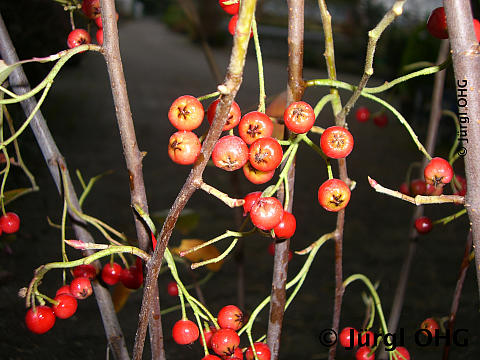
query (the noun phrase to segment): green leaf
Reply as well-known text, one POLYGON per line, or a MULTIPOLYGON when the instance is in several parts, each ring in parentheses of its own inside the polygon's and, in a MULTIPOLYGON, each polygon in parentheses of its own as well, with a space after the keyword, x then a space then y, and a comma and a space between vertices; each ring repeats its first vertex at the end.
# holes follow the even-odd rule
MULTIPOLYGON (((185 235, 189 233, 195 229, 198 225, 199 221, 199 214, 195 210, 186 208, 182 212, 177 221, 175 228, 181 233, 185 235)), ((150 214, 151 218, 158 224, 157 228, 159 229, 163 224, 168 214, 169 210, 168 209, 160 211, 154 212, 150 214)))
POLYGON ((16 63, 11 65, 7 65, 4 60, 0 60, 0 84, 2 84, 8 77, 13 70, 17 67, 21 65, 21 63, 16 63))

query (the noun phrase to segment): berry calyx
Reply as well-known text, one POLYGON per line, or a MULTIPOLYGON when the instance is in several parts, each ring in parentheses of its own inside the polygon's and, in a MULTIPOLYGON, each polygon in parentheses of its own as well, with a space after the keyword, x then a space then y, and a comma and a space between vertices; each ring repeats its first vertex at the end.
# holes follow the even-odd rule
POLYGON ((189 320, 178 320, 174 325, 172 329, 172 335, 173 339, 177 344, 184 345, 190 344, 197 340, 199 336, 199 330, 196 324, 189 320))
POLYGON ((355 356, 356 360, 374 360, 375 358, 375 357, 374 353, 371 353, 372 348, 365 346, 361 346, 356 352, 355 356))
POLYGON ((423 234, 429 233, 432 229, 433 228, 433 224, 429 217, 425 217, 427 216, 423 216, 418 218, 415 220, 415 227, 418 233, 423 234))
POLYGON ((56 317, 63 319, 66 319, 72 316, 76 312, 78 304, 76 298, 70 295, 66 294, 60 294, 53 299, 58 302, 57 304, 52 306, 52 309, 56 317))
POLYGON ((239 1, 233 2, 235 1, 227 0, 219 0, 219 4, 225 12, 231 15, 233 15, 238 14, 239 10, 239 1), (228 3, 230 4, 225 4, 228 3))
POLYGON ((290 238, 294 235, 296 228, 296 220, 294 215, 289 212, 285 211, 284 210, 283 217, 280 223, 276 225, 273 229, 276 237, 280 238, 281 239, 286 239, 290 238))
POLYGON ((351 193, 349 188, 346 183, 339 179, 329 179, 322 184, 319 188, 318 193, 318 200, 320 204, 325 210, 333 212, 337 212, 341 210, 346 207, 350 199, 351 193))
POLYGON ((212 349, 215 353, 221 356, 230 356, 234 354, 235 350, 240 344, 240 338, 234 330, 230 329, 218 329, 212 337, 211 341, 212 349))
POLYGON ((36 306, 35 309, 31 308, 27 311, 25 318, 25 322, 28 329, 32 332, 37 334, 41 334, 45 333, 50 330, 53 326, 55 322, 55 316, 52 309, 50 307, 41 305, 42 306, 36 306))
POLYGON ((183 165, 189 165, 193 164, 200 153, 201 149, 201 144, 196 134, 190 131, 178 131, 171 136, 169 140, 168 149, 168 154, 172 161, 178 164, 183 165))
POLYGON ((307 133, 312 127, 315 121, 315 114, 313 108, 307 103, 303 101, 298 101, 290 104, 286 109, 284 113, 284 122, 286 127, 291 131, 295 133, 300 134, 307 133))
POLYGON ((77 299, 81 299, 79 300, 85 299, 91 295, 93 291, 91 284, 90 279, 86 277, 78 277, 73 279, 70 285, 70 291, 73 296, 77 299))
POLYGON ((427 29, 430 34, 435 37, 439 39, 446 39, 449 37, 447 27, 446 16, 445 12, 444 7, 438 7, 432 11, 427 21, 427 29))
POLYGON ((368 108, 366 107, 359 107, 356 112, 355 114, 357 121, 362 122, 366 122, 369 120, 370 116, 370 112, 368 108))
POLYGON ((435 337, 438 332, 440 327, 439 326, 438 322, 433 318, 427 318, 421 323, 420 328, 429 332, 432 336, 433 337, 435 337))
POLYGON ((344 158, 350 154, 353 149, 354 141, 352 134, 348 130, 343 127, 337 126, 333 126, 328 128, 323 132, 321 136, 320 143, 322 150, 325 154, 327 156, 335 159, 344 158))
POLYGON ((204 116, 204 109, 202 105, 198 99, 190 95, 183 95, 176 99, 172 104, 169 110, 168 115, 169 120, 173 126, 179 130, 186 130, 190 131, 195 129, 199 127, 203 120, 204 116))
POLYGON ((20 226, 20 219, 18 215, 16 213, 12 212, 8 212, 6 213, 0 217, 0 227, 3 232, 9 234, 14 233, 18 231, 20 226))
POLYGON ((452 167, 449 162, 442 158, 438 157, 433 157, 427 165, 424 170, 424 174, 425 182, 428 184, 434 185, 435 187, 442 186, 449 183, 453 176, 453 171, 452 167))
POLYGON ((80 46, 80 45, 89 44, 91 43, 91 36, 86 30, 78 28, 70 32, 67 38, 67 44, 70 49, 80 46))
POLYGON ((346 327, 340 332, 339 337, 339 341, 341 345, 345 348, 350 349, 357 346, 358 342, 358 332, 355 328, 351 327, 346 327))
POLYGON ((383 114, 382 114, 375 116, 373 119, 374 124, 379 127, 385 127, 388 123, 388 119, 387 115, 383 114))
POLYGON ((273 197, 260 197, 254 204, 251 209, 250 213, 250 217, 253 224, 257 227, 262 230, 268 230, 272 229, 282 221, 284 211, 282 205, 278 199, 273 197))
POLYGON ((248 160, 248 148, 244 141, 239 137, 232 135, 228 135, 219 139, 215 145, 212 154, 212 160, 215 165, 216 166, 227 171, 233 171, 239 169, 245 165, 248 160))
POLYGON ((217 316, 218 325, 224 329, 231 329, 235 331, 239 330, 243 325, 244 320, 243 313, 237 306, 233 305, 227 305, 220 310, 217 316))
POLYGON ((392 358, 394 360, 410 360, 410 355, 408 351, 405 347, 401 346, 397 346, 392 355, 393 355, 392 358))
POLYGON ((119 264, 115 262, 111 263, 110 262, 105 264, 102 270, 101 276, 103 281, 107 284, 110 285, 115 285, 120 279, 121 274, 123 269, 119 264))
POLYGON ((255 169, 266 172, 274 170, 280 165, 283 155, 283 151, 281 146, 276 139, 270 137, 265 138, 261 138, 257 140, 251 144, 250 149, 249 159, 251 164, 255 169))
MULTIPOLYGON (((239 105, 234 101, 232 101, 232 104, 223 128, 222 130, 225 131, 232 129, 239 124, 241 117, 241 111, 239 105)), ((207 119, 210 124, 211 125, 215 116, 216 109, 220 99, 218 99, 211 103, 207 110, 207 119)))
POLYGON ((91 264, 81 264, 83 265, 76 266, 72 271, 73 276, 74 278, 81 277, 85 277, 91 280, 93 280, 96 276, 96 268, 91 264))
POLYGON ((179 292, 178 290, 178 286, 176 282, 174 281, 170 281, 167 285, 167 292, 170 296, 174 297, 178 296, 179 292))
MULTIPOLYGON (((253 344, 255 351, 259 360, 270 360, 271 356, 271 352, 267 344, 261 342, 257 342, 253 344)), ((252 347, 248 347, 248 348, 245 353, 246 360, 254 360, 255 358, 254 353, 252 347)))
POLYGON ((244 115, 240 121, 238 129, 239 131, 239 136, 244 140, 247 145, 251 145, 255 141, 260 138, 271 137, 273 130, 273 123, 269 116, 261 112, 257 111, 253 111, 244 115))

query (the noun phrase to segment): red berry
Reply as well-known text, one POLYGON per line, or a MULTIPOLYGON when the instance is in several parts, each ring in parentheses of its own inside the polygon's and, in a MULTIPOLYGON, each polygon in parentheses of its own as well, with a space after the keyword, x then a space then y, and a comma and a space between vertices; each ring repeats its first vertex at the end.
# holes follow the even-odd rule
POLYGON ((168 149, 168 154, 172 161, 178 164, 185 165, 189 165, 193 164, 200 153, 201 149, 201 144, 196 134, 190 131, 178 131, 171 136, 169 140, 168 149))
POLYGON ((89 33, 86 30, 78 28, 70 32, 67 39, 67 44, 70 49, 80 46, 80 45, 89 44, 91 43, 91 37, 89 33))
POLYGON ((431 35, 437 38, 441 39, 445 39, 449 38, 447 28, 446 15, 443 7, 439 7, 434 9, 430 15, 427 21, 427 29, 431 35))
POLYGON ((268 230, 272 229, 282 221, 284 211, 282 205, 279 200, 273 197, 260 197, 254 204, 251 209, 250 213, 250 217, 253 224, 260 229, 264 230, 268 230))
MULTIPOLYGON (((207 348, 211 349, 211 339, 213 335, 217 330, 214 326, 210 326, 210 327, 204 329, 203 331, 207 348)), ((199 340, 202 347, 203 345, 203 341, 200 335, 199 340)))
POLYGON ((269 137, 267 138, 261 138, 257 140, 251 144, 250 149, 249 159, 251 164, 255 169, 266 172, 274 170, 280 165, 283 155, 283 151, 281 146, 275 138, 269 137))
MULTIPOLYGON (((223 128, 223 131, 227 131, 233 128, 239 124, 241 116, 241 111, 239 106, 234 100, 233 102, 223 128)), ((207 120, 211 125, 215 116, 216 109, 220 99, 218 99, 211 103, 207 110, 207 120)))
POLYGON ((97 44, 101 46, 103 45, 103 28, 101 28, 96 31, 96 36, 97 44))
POLYGON ((339 335, 339 341, 341 345, 345 348, 351 349, 352 348, 357 346, 358 342, 358 332, 355 328, 351 327, 347 327, 343 329, 342 330, 339 335))
POLYGON ((358 345, 372 347, 375 345, 375 336, 373 332, 371 331, 367 331, 362 334, 361 335, 361 343, 358 345))
MULTIPOLYGON (((267 344, 259 342, 257 342, 253 344, 256 353, 259 360, 270 360, 271 358, 271 352, 267 344)), ((245 354, 246 360, 254 360, 255 358, 252 347, 248 347, 245 354)))
POLYGON ((405 182, 400 185, 399 190, 402 194, 406 195, 410 195, 409 186, 408 188, 407 182, 406 184, 405 182))
POLYGON ((76 266, 72 271, 74 278, 81 277, 85 277, 91 280, 93 280, 96 276, 96 268, 91 264, 81 264, 83 265, 76 266))
POLYGON ((227 305, 220 310, 217 317, 218 324, 221 328, 225 329, 231 329, 235 331, 239 330, 242 326, 244 320, 243 313, 237 306, 233 305, 227 305))
POLYGON ((20 219, 18 215, 16 213, 12 212, 8 212, 6 213, 0 217, 0 227, 3 232, 9 234, 14 233, 18 231, 20 226, 20 219))
POLYGON ((375 358, 375 357, 374 353, 370 354, 371 350, 371 348, 366 346, 361 346, 357 351, 355 355, 356 360, 374 360, 375 358))
POLYGON ((220 360, 222 359, 214 355, 209 355, 211 354, 207 355, 203 358, 201 359, 204 360, 220 360))
MULTIPOLYGON (((99 16, 95 18, 95 24, 96 24, 98 28, 103 28, 103 25, 101 16, 99 16)), ((118 21, 119 17, 118 11, 116 14, 116 21, 118 21)))
POLYGON ((350 154, 353 149, 354 141, 353 137, 349 131, 343 127, 337 126, 333 126, 328 128, 323 132, 321 136, 320 143, 322 150, 325 154, 327 156, 335 159, 344 158, 350 154))
POLYGON ((392 359, 395 360, 410 360, 410 355, 408 351, 405 347, 399 346, 398 346, 393 353, 392 359))
POLYGON ((426 184, 425 196, 426 195, 433 196, 437 196, 442 195, 443 191, 443 187, 439 186, 440 187, 436 187, 432 184, 426 184))
POLYGON ((232 355, 228 356, 223 356, 222 359, 225 360, 243 360, 244 356, 243 355, 242 349, 239 347, 237 347, 232 355))
POLYGON ((432 229, 433 228, 433 224, 429 217, 423 216, 424 217, 420 217, 415 220, 415 227, 418 232, 418 233, 423 234, 429 233, 432 229))
POLYGON ((426 185, 425 181, 418 179, 414 179, 416 180, 412 180, 410 184, 410 191, 412 196, 421 195, 425 195, 426 193, 426 185))
POLYGON ((356 115, 356 119, 360 122, 367 122, 370 117, 370 112, 368 108, 366 107, 361 107, 359 108, 358 108, 355 115, 356 115))
POLYGON ((227 13, 231 15, 233 15, 238 14, 239 10, 239 1, 235 1, 237 2, 230 4, 224 4, 227 2, 232 2, 234 1, 228 0, 219 0, 219 3, 223 10, 227 13))
POLYGON ((248 194, 244 197, 243 214, 245 216, 249 213, 251 209, 254 204, 261 196, 262 192, 258 191, 257 192, 253 192, 248 194))
POLYGON ((83 0, 82 5, 82 10, 87 17, 91 19, 96 19, 94 18, 100 17, 100 0, 83 0))
POLYGON ((294 235, 296 228, 296 220, 293 214, 289 213, 291 212, 284 211, 283 216, 283 217, 280 223, 276 225, 273 229, 274 229, 275 236, 281 239, 286 239, 290 238, 294 235))
POLYGON ((170 296, 174 297, 178 296, 179 292, 178 290, 178 286, 176 282, 174 281, 170 281, 167 285, 167 292, 170 296))
POLYGON ((375 116, 373 119, 374 124, 379 127, 385 127, 388 123, 388 119, 387 115, 383 114, 382 114, 375 116))
POLYGON ((76 312, 78 304, 76 298, 70 295, 66 294, 60 294, 53 299, 59 303, 51 307, 56 317, 63 319, 69 318, 76 312))
POLYGON ((285 125, 289 130, 295 133, 300 134, 307 133, 312 127, 315 121, 315 114, 313 109, 308 103, 301 101, 290 103, 286 109, 283 116, 285 125))
POLYGON ((215 353, 221 356, 230 356, 234 354, 235 350, 240 344, 240 339, 238 335, 234 330, 230 329, 218 329, 212 337, 211 341, 212 347, 215 353))
POLYGON ((318 200, 320 204, 324 209, 328 211, 337 212, 346 207, 350 199, 351 193, 349 187, 342 180, 338 179, 329 179, 322 184, 319 188, 318 193, 318 200))
POLYGON ((233 171, 239 169, 244 166, 248 159, 248 148, 244 141, 239 137, 232 135, 228 135, 219 139, 215 145, 212 154, 212 160, 216 166, 223 169, 227 171, 233 171))
POLYGON ((169 110, 168 115, 169 120, 173 126, 179 130, 186 130, 190 131, 195 129, 199 127, 203 120, 204 116, 204 109, 202 105, 198 99, 190 95, 183 95, 176 99, 172 104, 169 110))
POLYGON ((78 277, 73 279, 70 285, 70 291, 73 296, 77 299, 81 299, 80 300, 84 299, 88 297, 92 294, 93 290, 91 284, 90 279, 89 279, 85 277, 78 277))
POLYGON ((244 115, 240 121, 238 130, 239 132, 239 136, 244 140, 247 145, 251 145, 252 143, 260 138, 271 137, 273 130, 273 123, 271 119, 265 114, 258 111, 253 111, 244 115))
MULTIPOLYGON (((238 14, 234 14, 236 15, 233 15, 228 24, 228 29, 229 33, 233 36, 234 34, 235 36, 236 30, 238 19, 238 14)), ((253 37, 253 33, 251 30, 250 35, 250 37, 253 37)))
POLYGON ((190 344, 197 340, 199 336, 199 330, 196 324, 189 320, 178 320, 174 325, 172 331, 172 336, 174 340, 177 344, 184 345, 190 344))
POLYGON ((476 19, 473 19, 474 30, 476 35, 477 42, 480 42, 480 21, 476 19))
POLYGON ((427 165, 424 170, 424 176, 426 184, 431 184, 435 186, 435 187, 442 186, 450 182, 453 176, 453 170, 449 162, 444 159, 439 157, 436 157, 431 159, 427 165))
POLYGON ((42 334, 50 330, 53 326, 55 322, 55 316, 51 308, 47 306, 36 306, 35 311, 31 307, 27 312, 25 318, 25 322, 28 329, 32 332, 38 334, 42 334))
POLYGON ((122 268, 119 264, 115 262, 111 263, 110 262, 105 264, 102 270, 101 276, 103 281, 107 284, 109 285, 113 285, 117 283, 120 279, 121 274, 123 269, 122 268))
POLYGON ((247 161, 247 163, 242 168, 245 176, 251 183, 256 184, 263 184, 271 180, 275 174, 275 170, 267 171, 262 171, 254 168, 250 162, 251 161, 247 161))
POLYGON ((132 289, 138 289, 143 283, 143 273, 141 268, 137 268, 137 266, 131 266, 128 268, 124 268, 121 273, 120 278, 121 283, 127 288, 132 289))
POLYGON ((73 296, 70 290, 70 285, 63 285, 63 286, 59 288, 56 292, 55 296, 57 296, 63 294, 71 295, 73 296))
POLYGON ((459 175, 455 175, 455 177, 453 183, 455 191, 454 190, 454 195, 464 196, 466 195, 467 187, 467 183, 465 178, 459 175), (458 186, 457 184, 458 182, 458 186))
POLYGON ((434 337, 435 337, 438 332, 439 328, 439 325, 437 321, 433 318, 426 318, 421 324, 420 328, 425 330, 429 331, 433 338, 434 337))

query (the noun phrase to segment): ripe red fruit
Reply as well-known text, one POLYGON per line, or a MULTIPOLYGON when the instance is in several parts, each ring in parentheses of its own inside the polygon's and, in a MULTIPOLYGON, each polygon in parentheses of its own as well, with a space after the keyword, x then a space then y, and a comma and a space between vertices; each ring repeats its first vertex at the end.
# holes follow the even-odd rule
POLYGON ((319 188, 318 193, 318 200, 320 204, 324 209, 328 211, 337 212, 346 207, 350 199, 351 193, 349 187, 342 180, 338 179, 329 179, 322 184, 319 188))
POLYGON ((70 285, 63 285, 63 286, 59 288, 56 292, 55 296, 57 296, 63 294, 71 295, 73 296, 70 290, 70 285))
POLYGON ((249 159, 251 164, 255 169, 266 172, 274 170, 280 165, 283 155, 283 151, 281 146, 276 139, 270 137, 265 138, 261 138, 257 140, 251 144, 250 149, 249 159))
POLYGON ((284 113, 284 122, 286 127, 291 131, 295 133, 300 134, 307 133, 312 127, 315 121, 315 114, 313 109, 308 103, 301 101, 290 103, 286 109, 284 113))
POLYGON ((91 36, 86 30, 78 28, 70 32, 67 38, 67 44, 70 49, 74 48, 78 46, 91 43, 91 36))
POLYGON ((436 334, 436 330, 438 333, 439 328, 439 325, 437 321, 433 318, 426 318, 421 324, 420 328, 425 330, 429 331, 433 338, 436 334))
POLYGON ((47 306, 36 306, 35 311, 31 307, 27 312, 25 318, 25 322, 28 329, 32 332, 38 334, 42 334, 50 330, 53 326, 55 322, 55 316, 51 308, 47 306))
POLYGON ((190 131, 177 131, 170 137, 168 147, 168 154, 172 161, 178 164, 185 165, 190 165, 194 163, 199 154, 201 150, 201 144, 196 134, 190 131))
POLYGON ((179 292, 178 290, 178 286, 176 282, 174 281, 170 281, 167 285, 167 292, 170 296, 174 297, 178 296, 179 292))
POLYGON ((361 335, 360 344, 358 345, 372 347, 375 345, 375 336, 373 332, 371 331, 366 331, 361 335))
POLYGON ((233 15, 238 14, 239 10, 239 1, 236 2, 231 4, 224 4, 227 2, 233 2, 229 0, 219 0, 219 4, 225 12, 231 15, 233 15))
POLYGON ((348 130, 343 127, 337 126, 333 126, 328 128, 323 132, 321 136, 320 143, 322 150, 325 154, 327 156, 335 159, 344 158, 350 154, 353 149, 354 141, 352 134, 348 130))
POLYGON ((442 39, 447 39, 448 37, 447 25, 445 12, 443 7, 439 7, 434 9, 430 15, 427 21, 427 29, 431 35, 437 38, 442 39))
POLYGON ((169 120, 173 126, 179 130, 186 130, 190 131, 195 129, 199 127, 203 120, 204 116, 204 109, 202 105, 198 99, 190 95, 184 95, 177 98, 172 104, 169 110, 168 115, 169 120))
POLYGON ((18 215, 16 213, 12 212, 8 212, 6 213, 0 217, 0 227, 3 232, 9 234, 14 233, 18 231, 20 226, 20 219, 18 215))
POLYGON ((83 0, 82 5, 82 10, 87 17, 91 19, 94 19, 100 16, 100 0, 83 0))
POLYGON ((430 184, 426 184, 426 188, 425 195, 433 196, 437 196, 442 195, 443 191, 443 187, 435 187, 434 185, 430 184))
POLYGON ((371 350, 371 348, 366 346, 361 346, 357 351, 355 355, 356 360, 374 360, 375 358, 375 357, 374 353, 370 354, 371 350))
POLYGON ((453 182, 454 188, 455 188, 454 195, 464 196, 466 195, 467 187, 467 183, 465 178, 459 175, 455 175, 455 178, 453 182), (457 181, 458 183, 460 186, 457 185, 457 181))
POLYGON ((480 42, 480 21, 476 19, 473 19, 474 30, 476 35, 477 41, 480 42))
POLYGON ((296 220, 293 214, 289 213, 291 212, 284 211, 283 216, 283 217, 280 223, 276 225, 273 229, 274 229, 275 236, 281 239, 286 239, 290 238, 294 235, 296 228, 296 220))
POLYGON ((280 223, 283 217, 283 213, 284 211, 282 205, 278 199, 273 197, 260 197, 254 204, 251 209, 250 213, 250 217, 253 224, 260 229, 265 230, 269 230, 273 228, 280 223))
MULTIPOLYGON (((238 14, 234 14, 236 15, 233 15, 228 24, 228 30, 231 35, 234 36, 236 32, 236 30, 238 19, 238 14)), ((250 34, 250 38, 253 37, 253 33, 251 30, 250 34)))
POLYGON ((244 166, 248 159, 248 148, 244 141, 239 137, 232 135, 228 135, 219 139, 215 145, 212 154, 212 160, 216 166, 223 169, 227 171, 233 171, 239 169, 244 166))
POLYGON ((405 182, 400 185, 399 190, 402 194, 406 195, 410 195, 409 186, 408 188, 407 182, 406 184, 405 182))
MULTIPOLYGON (((204 329, 203 331, 207 348, 211 349, 211 339, 213 335, 217 330, 214 326, 210 326, 210 327, 204 329)), ((199 340, 202 347, 203 347, 203 341, 200 335, 199 340)))
POLYGON ((442 186, 450 182, 453 176, 453 170, 449 162, 444 159, 439 157, 436 157, 431 159, 427 165, 424 170, 424 176, 426 184, 431 184, 435 186, 435 187, 442 186))
POLYGON ((240 344, 240 339, 238 335, 234 330, 230 329, 218 329, 212 337, 211 342, 212 348, 215 353, 221 356, 230 356, 234 354, 235 350, 240 344))
POLYGON ((388 123, 388 119, 387 115, 383 114, 382 114, 375 116, 373 119, 374 124, 379 127, 385 127, 388 123))
POLYGON ((243 313, 237 306, 233 305, 227 305, 220 310, 217 317, 218 324, 221 328, 225 329, 231 329, 235 331, 239 330, 242 326, 244 320, 243 313))
POLYGON ((97 274, 96 273, 96 268, 91 264, 83 264, 73 268, 72 273, 74 278, 81 277, 85 277, 91 280, 95 278, 97 274))
POLYGON ((121 273, 120 278, 121 283, 127 288, 132 289, 138 289, 143 283, 143 273, 141 268, 137 268, 137 266, 131 266, 128 268, 124 268, 121 273))
POLYGON ((423 216, 424 217, 420 217, 415 220, 415 227, 419 234, 425 234, 431 231, 433 227, 433 224, 429 217, 423 216))
POLYGON ((190 344, 197 340, 199 336, 199 330, 196 324, 189 320, 178 320, 174 325, 172 331, 172 336, 174 340, 177 344, 184 345, 190 344))
MULTIPOLYGON (((233 102, 223 128, 223 131, 227 131, 233 128, 239 124, 241 116, 241 111, 239 106, 234 100, 233 102)), ((215 116, 216 109, 220 99, 218 99, 211 103, 207 110, 207 120, 211 125, 215 116)))
POLYGON ((275 174, 275 170, 267 171, 261 171, 257 169, 254 168, 248 160, 247 162, 242 168, 245 176, 251 183, 256 184, 263 184, 271 180, 275 174))
POLYGON ((340 332, 339 337, 339 341, 341 345, 345 348, 351 349, 352 348, 357 346, 358 342, 358 332, 355 328, 351 327, 346 327, 340 332))
MULTIPOLYGON (((95 24, 96 24, 98 28, 103 28, 103 25, 101 16, 99 16, 95 18, 95 24)), ((119 17, 118 11, 116 14, 116 21, 118 21, 119 17)))
POLYGON ((410 191, 412 196, 421 195, 425 195, 426 193, 426 185, 425 181, 418 179, 414 179, 416 180, 412 180, 410 184, 410 191))
POLYGON ((93 290, 91 284, 90 279, 89 279, 85 277, 78 277, 73 279, 70 285, 70 291, 73 296, 77 299, 81 299, 80 300, 84 299, 88 297, 92 294, 93 290))
MULTIPOLYGON (((275 241, 274 241, 270 243, 268 249, 267 249, 270 255, 273 256, 275 255, 275 241)), ((289 250, 288 253, 288 261, 290 262, 293 257, 293 254, 291 250, 289 250)))
POLYGON ((244 140, 247 145, 251 145, 255 141, 260 138, 267 137, 271 137, 273 130, 273 123, 269 116, 265 114, 258 111, 253 111, 244 115, 240 121, 238 131, 239 129, 239 136, 244 140))
POLYGON ((355 115, 357 120, 360 122, 367 122, 370 117, 370 112, 368 108, 366 107, 362 107, 358 108, 355 115))
POLYGON ((96 31, 96 36, 97 44, 101 46, 103 45, 103 28, 101 28, 96 31))
POLYGON ((405 347, 399 346, 398 346, 393 353, 392 359, 395 360, 410 360, 410 355, 408 351, 405 347))
MULTIPOLYGON (((257 342, 253 344, 256 353, 259 360, 270 360, 271 356, 271 352, 267 344, 259 342, 257 342)), ((246 360, 253 360, 255 359, 252 347, 248 347, 245 354, 246 360)))
POLYGON ((119 264, 115 262, 111 263, 110 262, 105 264, 102 270, 101 276, 103 281, 107 284, 109 285, 113 285, 117 283, 120 279, 121 274, 123 269, 119 264))
POLYGON ((243 360, 244 358, 242 350, 240 347, 237 347, 232 355, 227 357, 222 357, 223 360, 243 360))
POLYGON ((251 209, 254 204, 261 196, 262 192, 258 191, 257 192, 253 192, 248 194, 244 197, 243 214, 245 216, 249 213, 251 209))
POLYGON ((203 358, 201 359, 204 360, 220 360, 222 359, 214 355, 209 355, 211 354, 207 355, 203 358))
POLYGON ((72 316, 76 312, 78 304, 76 298, 70 295, 66 294, 60 294, 53 299, 59 303, 51 307, 56 317, 63 319, 66 319, 72 316))

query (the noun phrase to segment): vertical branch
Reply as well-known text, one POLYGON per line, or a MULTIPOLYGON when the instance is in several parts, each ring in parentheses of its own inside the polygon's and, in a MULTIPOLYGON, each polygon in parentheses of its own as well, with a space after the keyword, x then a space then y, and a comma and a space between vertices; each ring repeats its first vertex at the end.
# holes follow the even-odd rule
POLYGON ((202 182, 202 175, 213 150, 214 145, 220 136, 223 126, 223 121, 229 112, 233 100, 236 95, 241 84, 243 71, 250 33, 251 24, 257 0, 244 0, 241 4, 237 26, 228 70, 224 82, 218 88, 222 95, 219 102, 213 122, 202 145, 202 149, 188 177, 169 212, 157 240, 157 245, 147 267, 148 271, 146 277, 141 308, 139 316, 139 321, 135 340, 133 358, 138 360, 142 359, 143 349, 145 340, 148 315, 154 297, 154 287, 157 281, 165 249, 168 244, 171 234, 181 212, 194 192, 199 188, 202 182))
MULTIPOLYGON (((303 52, 304 30, 304 0, 288 0, 288 47, 289 51, 288 62, 287 106, 293 102, 301 100, 305 88, 303 78, 303 52)), ((267 337, 267 343, 270 348, 272 354, 271 359, 274 360, 278 359, 283 320, 286 300, 286 285, 288 265, 288 258, 290 238, 275 245, 275 249, 272 284, 270 310, 267 337)), ((293 205, 293 197, 295 174, 295 159, 288 170, 287 178, 289 195, 288 207, 284 210, 291 212, 293 205)), ((277 195, 282 204, 285 197, 285 186, 282 186, 277 195)), ((286 128, 285 133, 287 138, 290 134, 286 128)))
POLYGON ((468 187, 466 197, 466 206, 472 228, 478 287, 480 293, 480 169, 480 122, 480 99, 478 95, 480 91, 480 56, 479 45, 474 31, 471 5, 470 1, 451 0, 444 2, 455 77, 457 86, 457 104, 459 108, 459 116, 461 124, 460 139, 466 150, 466 154, 464 158, 468 187))
MULTIPOLYGON (((142 160, 143 156, 138 147, 130 106, 124 74, 119 45, 118 30, 117 26, 115 4, 114 0, 101 0, 101 13, 104 32, 104 55, 109 75, 119 131, 122 143, 124 155, 129 176, 130 186, 131 203, 139 205, 148 215, 148 206, 142 169, 142 160)), ((155 300, 152 304, 149 323, 150 329, 152 357, 156 359, 165 359, 163 343, 163 335, 158 294, 158 285, 154 284, 155 300)), ((134 213, 134 219, 139 246, 142 250, 147 251, 150 241, 150 234, 139 217, 134 213)))
MULTIPOLYGON (((59 167, 63 167, 66 171, 66 185, 69 190, 71 203, 78 210, 80 210, 78 200, 68 173, 67 168, 62 155, 59 150, 40 110, 34 116, 30 124, 30 126, 58 190, 61 195, 63 192, 63 187, 59 167)), ((128 360, 129 356, 125 343, 124 337, 117 318, 110 295, 109 291, 95 281, 92 283, 104 326, 109 346, 116 360, 128 360)), ((0 15, 0 54, 7 64, 12 64, 19 60, 5 25, 2 17, 0 15)), ((18 66, 11 74, 9 78, 10 83, 15 93, 21 95, 26 93, 31 90, 29 83, 21 66, 18 66)), ((93 243, 94 241, 89 232, 85 229, 83 220, 77 217, 73 211, 69 208, 69 216, 73 219, 72 224, 73 229, 77 238, 85 242, 93 243)), ((21 102, 24 113, 29 116, 38 103, 33 96, 21 102)))

